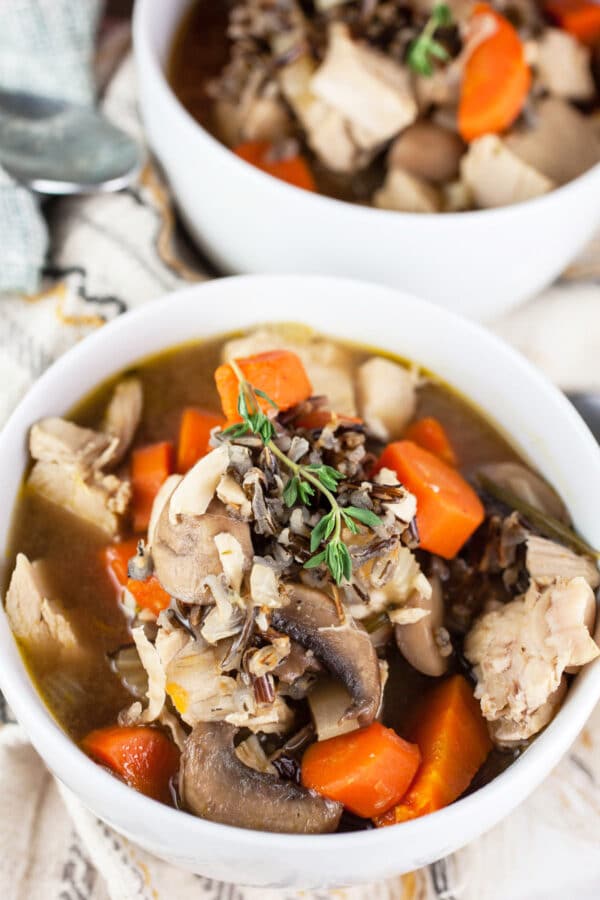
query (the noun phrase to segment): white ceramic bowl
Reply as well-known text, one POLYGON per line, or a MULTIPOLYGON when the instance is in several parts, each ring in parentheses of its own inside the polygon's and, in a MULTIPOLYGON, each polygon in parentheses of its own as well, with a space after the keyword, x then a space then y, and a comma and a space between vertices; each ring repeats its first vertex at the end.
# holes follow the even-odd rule
MULTIPOLYGON (((69 351, 38 380, 0 434, 0 547, 5 548, 13 509, 27 459, 27 429, 42 416, 66 413, 76 402, 105 379, 142 358, 189 339, 214 335, 262 322, 300 320, 328 334, 384 348, 436 372, 487 414, 520 452, 554 484, 566 502, 581 533, 595 546, 600 546, 600 450, 569 402, 520 356, 483 329, 448 312, 387 288, 324 277, 246 277, 216 281, 174 294, 115 320, 69 351)), ((246 831, 211 823, 158 804, 127 788, 80 752, 53 720, 30 682, 2 609, 0 613, 0 687, 47 765, 93 812, 142 847, 178 865, 220 880, 268 886, 306 887, 376 880, 423 866, 462 846, 496 823, 531 792, 560 759, 579 732, 600 695, 600 663, 593 664, 577 678, 557 718, 516 763, 484 788, 442 811, 416 821, 369 832, 320 836, 291 836, 246 831)))
POLYGON ((337 201, 293 188, 260 172, 233 155, 190 117, 171 91, 164 74, 173 34, 191 0, 137 0, 134 21, 134 40, 142 114, 151 146, 164 168, 181 213, 195 239, 225 272, 301 272, 346 276, 379 282, 404 289, 480 320, 489 320, 535 293, 555 279, 588 240, 600 222, 600 166, 543 198, 502 209, 454 214, 411 214, 383 211, 337 201))

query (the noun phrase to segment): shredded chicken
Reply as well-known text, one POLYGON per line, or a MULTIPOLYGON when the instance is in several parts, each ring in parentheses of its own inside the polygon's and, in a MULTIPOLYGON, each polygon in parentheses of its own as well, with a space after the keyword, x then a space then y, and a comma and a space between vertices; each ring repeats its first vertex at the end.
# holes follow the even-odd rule
POLYGON ((565 671, 569 666, 581 666, 600 655, 600 650, 585 625, 587 610, 595 598, 588 582, 582 576, 566 580, 559 577, 543 588, 533 582, 526 594, 479 618, 465 639, 465 656, 472 665, 477 684, 475 695, 480 701, 483 714, 489 723, 495 740, 501 745, 527 740, 549 721, 554 711, 549 701, 559 688, 565 671))
POLYGON ((442 198, 438 190, 426 181, 397 167, 389 168, 383 187, 375 192, 373 201, 375 206, 382 209, 413 213, 433 213, 441 211, 442 198))
POLYGON ((112 474, 105 475, 95 470, 87 481, 77 468, 53 462, 39 461, 34 465, 28 480, 29 487, 50 501, 59 505, 75 515, 86 520, 111 536, 116 535, 119 530, 121 516, 126 512, 131 496, 131 487, 129 481, 123 480, 112 474))
POLYGON ((70 468, 75 467, 86 478, 90 472, 99 470, 114 457, 119 440, 112 436, 81 427, 61 418, 54 417, 40 420, 31 427, 29 440, 30 452, 33 459, 46 463, 52 463, 70 468))
POLYGON ((476 205, 481 208, 498 207, 526 201, 546 194, 555 187, 554 181, 525 160, 522 154, 518 154, 516 147, 498 136, 489 134, 477 139, 472 142, 461 164, 462 178, 472 194, 476 205))
POLYGON ((118 382, 106 411, 102 430, 113 439, 117 439, 109 461, 113 467, 117 465, 124 457, 131 444, 141 418, 143 405, 143 390, 139 378, 130 377, 118 382))
POLYGON ((85 648, 68 618, 67 613, 53 596, 45 564, 42 560, 31 563, 25 555, 21 553, 17 557, 16 563, 6 596, 6 611, 13 634, 36 654, 36 658, 43 660, 47 664, 75 662, 85 655, 85 648))
POLYGON ((357 402, 359 413, 373 433, 383 441, 393 440, 401 436, 416 409, 416 380, 413 373, 398 364, 380 357, 373 357, 359 367, 356 377, 357 402))

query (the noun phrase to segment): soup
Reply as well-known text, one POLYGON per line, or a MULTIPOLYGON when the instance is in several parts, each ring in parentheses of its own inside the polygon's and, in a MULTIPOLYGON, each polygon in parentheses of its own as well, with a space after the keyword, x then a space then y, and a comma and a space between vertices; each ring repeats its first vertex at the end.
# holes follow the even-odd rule
POLYGON ((396 211, 429 213, 495 207, 530 200, 570 181, 600 161, 600 142, 592 115, 598 106, 598 65, 600 50, 600 14, 598 5, 587 0, 499 0, 489 5, 460 0, 438 5, 417 0, 285 0, 274 4, 257 0, 200 1, 191 6, 173 45, 168 74, 175 93, 192 116, 242 159, 298 187, 350 201, 396 211))
POLYGON ((13 572, 6 594, 6 612, 35 683, 57 721, 89 757, 147 796, 217 822, 267 831, 318 833, 391 825, 434 812, 495 777, 552 720, 577 669, 600 653, 592 637, 599 577, 590 550, 571 528, 563 503, 551 487, 525 465, 487 420, 436 378, 399 359, 287 325, 177 347, 104 384, 65 419, 45 418, 30 430, 31 465, 16 509, 10 547, 13 572))

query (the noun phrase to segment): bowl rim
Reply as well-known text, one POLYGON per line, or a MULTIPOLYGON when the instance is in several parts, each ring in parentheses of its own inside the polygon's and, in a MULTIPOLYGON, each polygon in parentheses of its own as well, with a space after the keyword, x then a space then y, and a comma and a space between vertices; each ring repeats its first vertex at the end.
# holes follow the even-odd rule
MULTIPOLYGON (((499 207, 440 213, 416 213, 388 210, 337 199, 317 192, 311 192, 294 186, 263 172, 235 155, 229 148, 215 137, 188 112, 174 92, 168 80, 165 69, 159 62, 150 33, 150 26, 160 7, 154 0, 135 0, 133 16, 133 42, 134 54, 137 61, 143 60, 142 65, 147 65, 164 100, 170 107, 182 126, 192 135, 202 140, 221 157, 222 164, 229 166, 241 176, 254 179, 257 186, 275 191, 280 190, 291 199, 305 197, 307 203, 320 204, 325 209, 349 214, 370 219, 377 217, 380 222, 409 222, 412 228, 418 221, 424 229, 436 222, 436 227, 445 227, 444 222, 455 228, 471 222, 509 216, 513 210, 520 211, 532 208, 539 209, 581 189, 600 178, 600 162, 570 181, 553 189, 546 194, 527 200, 499 207)), ((182 0, 188 5, 179 14, 174 31, 180 26, 182 17, 195 0, 182 0)))
MULTIPOLYGON (((600 695, 600 659, 589 665, 572 686, 570 693, 576 692, 569 708, 562 707, 553 721, 518 759, 489 783, 436 813, 394 826, 368 831, 322 835, 301 835, 255 831, 208 821, 151 800, 124 784, 89 759, 59 725, 45 705, 25 667, 3 609, 0 613, 0 647, 10 637, 10 653, 0 671, 0 686, 41 755, 61 761, 56 773, 67 772, 69 785, 79 795, 93 790, 95 795, 112 795, 116 810, 126 808, 141 821, 158 821, 192 841, 207 836, 250 847, 266 845, 272 850, 318 852, 376 847, 393 847, 398 838, 397 828, 402 826, 404 839, 418 847, 428 844, 423 840, 434 824, 451 835, 460 830, 460 825, 483 808, 493 808, 497 799, 512 791, 513 807, 540 783, 578 735, 600 695)), ((302 282, 303 288, 316 290, 337 285, 341 291, 375 291, 382 301, 404 302, 437 317, 443 330, 444 323, 460 328, 468 339, 483 338, 504 359, 510 359, 525 381, 551 401, 586 454, 600 458, 600 448, 582 420, 563 394, 518 352, 478 324, 404 292, 364 282, 326 276, 245 275, 213 280, 184 288, 121 315, 69 349, 36 381, 15 409, 0 434, 0 458, 14 450, 16 436, 20 439, 29 419, 26 411, 39 397, 52 396, 52 384, 66 372, 85 366, 91 355, 101 355, 120 332, 133 334, 146 317, 162 318, 173 314, 173 304, 196 304, 199 291, 209 303, 211 292, 218 296, 233 285, 233 290, 263 286, 267 282, 283 290, 294 282, 302 282)), ((148 357, 148 353, 133 357, 124 369, 148 357)), ((14 514, 14 503, 6 515, 14 514)))

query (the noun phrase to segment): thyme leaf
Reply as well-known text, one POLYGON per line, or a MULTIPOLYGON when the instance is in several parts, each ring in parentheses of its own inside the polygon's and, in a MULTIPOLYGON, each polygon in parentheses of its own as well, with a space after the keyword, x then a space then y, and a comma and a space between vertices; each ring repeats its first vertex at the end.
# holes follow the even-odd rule
POLYGON ((302 465, 291 460, 275 443, 276 431, 273 422, 260 407, 257 397, 261 398, 277 411, 278 406, 266 393, 252 386, 245 378, 237 362, 233 360, 231 365, 238 379, 239 389, 237 408, 242 421, 224 430, 223 434, 232 440, 249 433, 258 435, 266 447, 292 472, 283 490, 283 501, 288 508, 293 507, 299 501, 306 506, 310 505, 317 491, 329 502, 330 510, 320 518, 312 530, 310 540, 311 557, 303 567, 310 569, 325 564, 337 586, 352 576, 352 562, 349 550, 341 536, 343 524, 353 533, 359 533, 358 523, 374 529, 382 522, 372 511, 351 506, 343 508, 339 504, 336 495, 339 484, 347 477, 334 467, 324 464, 302 465), (325 548, 316 553, 324 543, 325 548))
POLYGON ((417 73, 430 78, 434 72, 434 65, 433 60, 438 60, 445 63, 450 59, 450 55, 446 49, 435 37, 437 28, 452 25, 452 13, 447 4, 437 4, 433 9, 430 17, 420 35, 409 44, 407 55, 407 63, 417 73))

